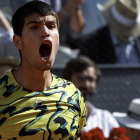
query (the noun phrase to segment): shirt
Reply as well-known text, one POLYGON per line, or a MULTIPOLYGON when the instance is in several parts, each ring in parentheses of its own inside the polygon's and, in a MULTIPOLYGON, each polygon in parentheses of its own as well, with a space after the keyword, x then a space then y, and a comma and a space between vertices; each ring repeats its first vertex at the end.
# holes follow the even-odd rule
POLYGON ((29 140, 33 139, 42 140, 74 140, 81 136, 82 130, 86 123, 86 111, 84 101, 80 91, 70 82, 60 78, 52 74, 53 80, 49 88, 42 92, 32 91, 26 89, 18 84, 14 78, 12 72, 9 72, 1 78, 0 81, 0 139, 5 140, 9 139, 12 140, 29 140))

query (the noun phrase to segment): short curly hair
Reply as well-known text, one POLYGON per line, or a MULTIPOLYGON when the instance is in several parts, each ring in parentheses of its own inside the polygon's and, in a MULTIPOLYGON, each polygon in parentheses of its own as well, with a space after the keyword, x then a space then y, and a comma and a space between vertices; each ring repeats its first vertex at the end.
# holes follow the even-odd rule
POLYGON ((97 77, 97 84, 99 81, 101 76, 101 72, 99 68, 97 67, 96 63, 88 58, 89 57, 84 56, 80 56, 76 58, 69 61, 66 65, 66 66, 63 71, 63 78, 67 80, 71 81, 71 77, 74 72, 79 73, 83 71, 87 68, 89 67, 93 67, 95 69, 97 77))

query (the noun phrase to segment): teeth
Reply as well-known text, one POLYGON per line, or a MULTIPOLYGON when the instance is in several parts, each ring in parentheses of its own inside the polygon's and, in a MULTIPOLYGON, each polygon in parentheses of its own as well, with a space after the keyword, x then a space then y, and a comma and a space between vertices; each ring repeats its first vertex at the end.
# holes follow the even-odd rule
POLYGON ((49 57, 42 57, 42 60, 46 61, 48 58, 49 57))

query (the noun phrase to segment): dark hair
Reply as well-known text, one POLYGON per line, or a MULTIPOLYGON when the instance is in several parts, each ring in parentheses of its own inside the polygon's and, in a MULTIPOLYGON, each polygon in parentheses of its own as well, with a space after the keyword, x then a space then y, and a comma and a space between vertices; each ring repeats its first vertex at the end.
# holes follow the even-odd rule
POLYGON ((46 3, 45 3, 41 1, 32 1, 28 3, 27 3, 18 9, 15 13, 12 18, 12 23, 14 34, 21 36, 22 35, 22 31, 24 24, 25 18, 27 18, 27 17, 36 13, 37 13, 42 16, 50 15, 51 14, 55 16, 57 21, 57 26, 59 29, 59 22, 58 17, 56 13, 51 6, 46 3))
POLYGON ((97 66, 94 61, 91 60, 85 56, 80 56, 76 58, 69 61, 63 71, 63 78, 67 80, 71 81, 71 77, 74 72, 79 73, 83 71, 87 68, 89 67, 93 67, 95 69, 97 77, 97 84, 99 81, 101 76, 101 72, 99 68, 97 66))

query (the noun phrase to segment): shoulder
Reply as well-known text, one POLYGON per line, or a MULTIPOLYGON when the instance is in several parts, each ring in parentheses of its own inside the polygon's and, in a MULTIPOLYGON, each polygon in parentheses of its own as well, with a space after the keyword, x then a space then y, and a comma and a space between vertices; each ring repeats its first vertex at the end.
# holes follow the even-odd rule
POLYGON ((55 83, 56 85, 57 83, 57 89, 62 91, 66 91, 65 92, 67 96, 67 102, 76 106, 77 106, 77 107, 80 111, 82 107, 83 108, 85 105, 83 95, 80 91, 81 90, 77 89, 73 83, 69 81, 62 78, 60 78, 55 75, 53 75, 53 76, 55 83))
POLYGON ((9 84, 10 83, 10 79, 11 79, 9 72, 10 73, 9 71, 8 73, 4 75, 1 77, 0 78, 0 88, 9 84))
POLYGON ((111 114, 112 113, 107 110, 96 108, 96 113, 101 115, 105 117, 105 118, 109 118, 114 116, 111 114))
POLYGON ((9 88, 8 88, 10 84, 10 78, 8 74, 3 75, 0 79, 0 96, 1 104, 3 100, 4 102, 4 100, 7 96, 7 93, 6 93, 9 88))
POLYGON ((118 126, 118 124, 116 120, 110 111, 102 109, 100 109, 96 108, 96 114, 102 117, 102 119, 107 121, 108 122, 109 122, 117 125, 115 126, 118 126))
POLYGON ((111 111, 110 113, 108 110, 96 108, 96 110, 97 112, 104 113, 106 116, 111 115, 111 111))
POLYGON ((64 88, 62 89, 67 90, 76 91, 77 89, 72 82, 69 81, 64 79, 52 74, 53 78, 53 82, 51 86, 52 87, 53 86, 54 87, 58 87, 59 89, 64 88))
POLYGON ((107 122, 107 120, 111 123, 116 124, 117 127, 118 125, 118 124, 116 120, 110 111, 101 109, 97 109, 97 111, 102 117, 103 115, 103 117, 107 122))
POLYGON ((59 90, 63 91, 62 90, 66 92, 67 94, 67 96, 77 96, 78 98, 82 98, 83 96, 83 94, 79 91, 80 90, 76 88, 74 84, 70 81, 64 79, 52 74, 53 78, 53 82, 51 86, 51 88, 55 88, 55 89, 59 90))
POLYGON ((17 84, 12 74, 12 71, 9 71, 7 74, 3 75, 0 79, 0 96, 4 96, 6 98, 10 96, 12 94, 18 89, 19 89, 20 85, 17 84))

